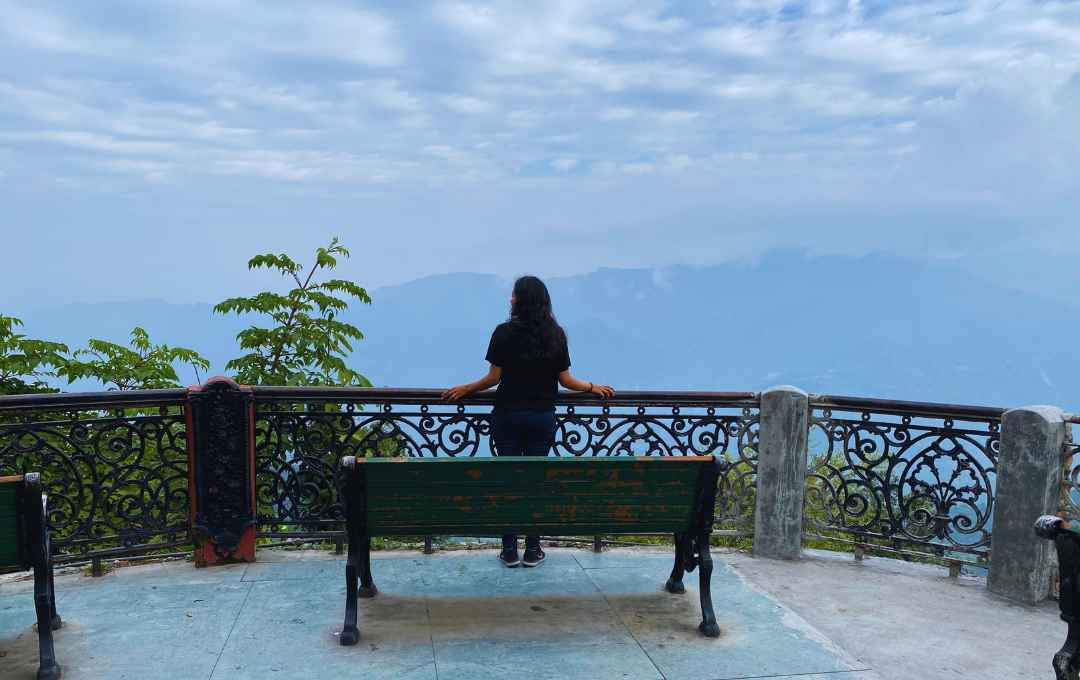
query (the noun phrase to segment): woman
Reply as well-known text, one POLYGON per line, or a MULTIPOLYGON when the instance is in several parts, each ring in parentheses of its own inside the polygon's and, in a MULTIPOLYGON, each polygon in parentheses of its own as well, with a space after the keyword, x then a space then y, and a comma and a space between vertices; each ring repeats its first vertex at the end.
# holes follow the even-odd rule
MULTIPOLYGON (((615 393, 609 385, 598 385, 575 378, 569 371, 570 363, 566 336, 553 315, 549 293, 543 282, 534 276, 523 276, 515 282, 511 299, 511 318, 495 328, 489 343, 486 358, 491 365, 487 375, 474 382, 448 389, 442 397, 454 401, 498 384, 493 415, 493 438, 497 456, 546 456, 553 445, 556 425, 554 402, 558 384, 568 389, 596 394, 604 399, 615 393)), ((517 535, 504 535, 500 560, 508 567, 524 566, 533 568, 545 558, 538 536, 526 536, 524 559, 518 559, 517 535)))

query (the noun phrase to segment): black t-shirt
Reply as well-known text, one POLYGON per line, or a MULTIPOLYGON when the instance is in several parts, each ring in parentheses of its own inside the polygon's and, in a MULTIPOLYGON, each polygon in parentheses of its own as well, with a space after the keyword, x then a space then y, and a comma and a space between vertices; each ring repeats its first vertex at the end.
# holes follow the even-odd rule
POLYGON ((523 334, 508 321, 496 327, 489 343, 486 360, 502 369, 502 377, 496 393, 495 411, 516 410, 554 410, 554 398, 556 394, 559 374, 571 366, 565 335, 561 340, 559 351, 550 357, 541 359, 526 359, 523 334))

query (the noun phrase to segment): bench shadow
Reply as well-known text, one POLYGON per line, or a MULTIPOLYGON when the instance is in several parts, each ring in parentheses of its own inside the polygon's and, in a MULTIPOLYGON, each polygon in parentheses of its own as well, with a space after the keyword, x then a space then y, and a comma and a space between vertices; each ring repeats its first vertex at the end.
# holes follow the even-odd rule
MULTIPOLYGON (((26 622, 26 626, 16 631, 9 630, 0 636, 0 677, 4 680, 36 680, 40 663, 36 623, 31 616, 26 622)), ((64 652, 68 646, 72 646, 82 633, 80 625, 65 618, 63 629, 53 634, 57 650, 58 661, 64 666, 64 652)))
POLYGON ((426 597, 381 592, 373 599, 359 600, 360 627, 403 623, 399 613, 425 607, 434 635, 446 634, 458 638, 477 638, 495 635, 502 639, 531 639, 571 635, 582 640, 590 638, 601 639, 628 634, 652 636, 662 634, 690 640, 704 640, 697 628, 702 619, 698 599, 695 594, 674 594, 660 591, 653 593, 574 595, 527 594, 479 596, 441 595, 433 593, 426 597))

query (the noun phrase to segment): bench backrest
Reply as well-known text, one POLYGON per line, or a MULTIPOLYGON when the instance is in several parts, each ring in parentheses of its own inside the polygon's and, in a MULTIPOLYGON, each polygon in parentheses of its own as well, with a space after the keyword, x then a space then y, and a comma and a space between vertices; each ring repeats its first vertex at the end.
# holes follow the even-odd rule
POLYGON ((565 532, 586 535, 597 533, 687 532, 699 528, 702 522, 711 523, 717 476, 717 461, 711 456, 693 457, 586 458, 535 457, 511 457, 452 459, 380 458, 347 458, 343 463, 352 469, 349 491, 351 519, 370 535, 488 535, 565 532))
POLYGON ((22 553, 22 533, 20 529, 20 507, 23 484, 23 476, 0 477, 0 571, 21 568, 24 563, 22 553))

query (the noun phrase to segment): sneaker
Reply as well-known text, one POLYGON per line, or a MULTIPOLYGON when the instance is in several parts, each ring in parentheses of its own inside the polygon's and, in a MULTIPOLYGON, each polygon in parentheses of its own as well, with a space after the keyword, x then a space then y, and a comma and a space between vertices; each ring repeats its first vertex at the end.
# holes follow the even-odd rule
POLYGON ((517 567, 521 562, 516 548, 512 549, 504 549, 498 556, 500 561, 506 566, 510 568, 517 567))
POLYGON ((527 548, 524 554, 523 565, 526 567, 534 567, 541 563, 546 557, 543 549, 538 547, 536 548, 527 548))

